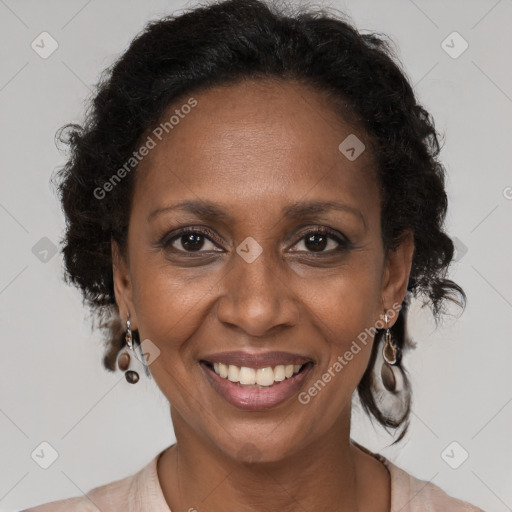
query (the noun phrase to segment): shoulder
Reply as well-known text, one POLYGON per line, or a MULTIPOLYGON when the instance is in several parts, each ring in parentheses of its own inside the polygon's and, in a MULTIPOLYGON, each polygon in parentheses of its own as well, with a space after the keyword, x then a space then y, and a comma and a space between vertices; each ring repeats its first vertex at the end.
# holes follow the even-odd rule
POLYGON ((444 512, 449 509, 452 512, 486 512, 481 509, 466 502, 450 496, 443 490, 433 483, 416 478, 404 470, 397 466, 381 454, 372 452, 367 448, 351 439, 351 442, 365 453, 372 456, 381 462, 389 471, 391 483, 391 512, 444 512))
POLYGON ((134 475, 127 478, 96 487, 83 496, 64 499, 43 504, 21 511, 24 512, 105 512, 106 509, 110 512, 117 512, 125 504, 127 492, 136 476, 134 475))
POLYGON ((99 512, 98 507, 85 497, 74 497, 71 498, 55 501, 43 504, 21 511, 22 512, 66 512, 64 511, 73 512, 99 512))
POLYGON ((137 473, 121 479, 94 488, 81 497, 74 497, 43 504, 21 511, 25 512, 138 512, 146 507, 151 507, 156 504, 161 505, 163 497, 161 493, 156 470, 156 465, 159 454, 137 473))
POLYGON ((484 512, 483 510, 465 501, 450 496, 438 486, 430 482, 416 478, 385 458, 385 464, 390 472, 392 485, 392 512, 402 511, 403 512, 443 512, 447 510, 451 512, 484 512))

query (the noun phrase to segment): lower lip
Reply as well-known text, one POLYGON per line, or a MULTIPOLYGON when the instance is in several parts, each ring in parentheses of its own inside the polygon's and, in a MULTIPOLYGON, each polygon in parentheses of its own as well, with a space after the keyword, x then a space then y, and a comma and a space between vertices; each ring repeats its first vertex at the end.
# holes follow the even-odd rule
POLYGON ((202 361, 200 365, 209 382, 212 386, 227 402, 236 407, 245 410, 258 411, 272 408, 284 402, 295 394, 310 371, 313 365, 310 363, 299 373, 294 376, 264 388, 247 388, 222 377, 204 363, 202 361))

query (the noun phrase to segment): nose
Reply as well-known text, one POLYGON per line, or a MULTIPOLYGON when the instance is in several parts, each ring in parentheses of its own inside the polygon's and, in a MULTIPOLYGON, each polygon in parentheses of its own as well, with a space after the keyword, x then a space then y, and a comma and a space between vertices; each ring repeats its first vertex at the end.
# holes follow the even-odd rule
POLYGON ((261 337, 269 334, 285 326, 290 327, 298 323, 299 315, 299 303, 290 284, 286 282, 286 276, 278 262, 272 262, 265 250, 250 264, 237 254, 234 257, 233 267, 224 278, 224 289, 217 303, 217 315, 220 322, 239 329, 250 336, 261 337))

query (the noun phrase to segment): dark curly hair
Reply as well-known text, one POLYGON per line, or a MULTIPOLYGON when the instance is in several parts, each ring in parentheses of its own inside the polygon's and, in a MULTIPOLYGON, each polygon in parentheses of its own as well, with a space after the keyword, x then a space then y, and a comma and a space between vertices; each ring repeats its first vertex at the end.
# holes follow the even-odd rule
MULTIPOLYGON (((257 0, 228 0, 201 5, 178 16, 168 16, 148 23, 127 49, 101 76, 82 125, 68 123, 57 132, 57 140, 70 147, 70 158, 55 177, 67 222, 65 235, 62 241, 66 280, 81 289, 84 300, 107 335, 103 366, 114 372, 117 355, 124 345, 122 323, 114 296, 111 245, 113 239, 124 252, 137 166, 99 200, 96 193, 133 155, 149 130, 157 125, 171 104, 192 93, 218 85, 259 78, 292 80, 328 94, 338 114, 366 133, 376 165, 375 173, 381 190, 381 221, 383 244, 386 251, 395 249, 408 229, 413 233, 415 247, 407 294, 392 332, 399 348, 404 349, 409 342, 404 322, 411 297, 423 297, 423 306, 429 305, 437 322, 444 312, 447 299, 464 308, 466 301, 464 291, 446 276, 454 251, 454 245, 443 229, 448 197, 444 189, 445 169, 438 160, 440 145, 432 117, 416 100, 413 90, 386 37, 375 33, 361 33, 340 13, 333 14, 324 9, 311 10, 300 6, 283 8, 257 0)), ((411 401, 401 418, 389 418, 381 411, 372 394, 372 371, 383 330, 376 334, 369 365, 357 388, 363 409, 385 427, 403 427, 397 443, 407 431, 411 401)), ((141 343, 135 331, 135 343, 141 343)))

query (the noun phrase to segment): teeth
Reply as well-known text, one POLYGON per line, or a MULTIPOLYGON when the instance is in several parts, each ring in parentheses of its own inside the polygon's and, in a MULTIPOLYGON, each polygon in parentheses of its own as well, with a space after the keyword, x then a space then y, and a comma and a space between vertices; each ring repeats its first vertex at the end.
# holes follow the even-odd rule
POLYGON ((232 382, 237 383, 235 382, 239 382, 240 368, 236 366, 232 365, 229 365, 227 378, 232 382))
POLYGON ((242 385, 250 387, 255 385, 267 387, 291 377, 295 374, 299 372, 303 365, 278 365, 274 367, 268 367, 255 369, 247 367, 240 367, 233 365, 228 365, 221 363, 213 363, 215 373, 235 383, 239 382, 242 385))
POLYGON ((279 365, 275 367, 273 371, 274 375, 274 381, 281 381, 285 380, 286 376, 285 375, 285 369, 284 365, 279 365))
POLYGON ((262 386, 271 386, 274 382, 275 378, 273 369, 270 366, 265 368, 261 368, 256 371, 255 379, 255 383, 262 386))
POLYGON ((219 363, 218 366, 218 372, 221 377, 227 378, 228 376, 228 366, 222 363, 219 363))
POLYGON ((249 385, 256 384, 256 372, 254 369, 245 367, 241 367, 240 370, 239 374, 239 378, 240 384, 249 385))

